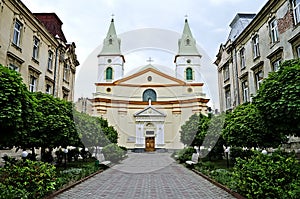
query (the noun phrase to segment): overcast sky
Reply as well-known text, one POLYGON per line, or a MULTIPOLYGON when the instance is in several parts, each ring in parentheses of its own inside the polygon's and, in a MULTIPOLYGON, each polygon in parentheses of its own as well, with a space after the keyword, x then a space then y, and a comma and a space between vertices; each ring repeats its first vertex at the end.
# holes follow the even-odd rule
MULTIPOLYGON (((96 49, 101 45, 106 35, 112 15, 114 13, 115 24, 117 33, 121 35, 129 32, 147 28, 166 30, 181 34, 183 30, 185 15, 188 15, 188 21, 194 37, 199 45, 213 62, 217 53, 221 43, 225 43, 230 30, 229 25, 232 20, 237 13, 257 13, 268 0, 84 0, 22 0, 25 5, 33 12, 55 12, 63 22, 63 30, 68 42, 75 42, 77 47, 76 51, 79 61, 83 68, 87 58, 96 49)), ((127 61, 125 67, 125 72, 128 72, 129 65, 133 67, 141 65, 138 61, 146 63, 147 58, 152 56, 155 64, 169 65, 173 65, 173 59, 166 61, 166 59, 161 59, 155 49, 146 50, 138 55, 133 55, 127 61)), ((173 52, 164 52, 173 58, 173 52)), ((85 93, 77 94, 75 98, 85 93)), ((132 54, 132 51, 127 53, 132 54)))

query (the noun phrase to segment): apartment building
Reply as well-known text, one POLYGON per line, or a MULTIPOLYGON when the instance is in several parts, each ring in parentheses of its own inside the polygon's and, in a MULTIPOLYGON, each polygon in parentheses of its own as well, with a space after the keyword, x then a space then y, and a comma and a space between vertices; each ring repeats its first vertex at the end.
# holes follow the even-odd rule
POLYGON ((33 13, 19 0, 0 0, 0 64, 7 66, 13 70, 20 72, 24 82, 27 86, 29 91, 34 92, 39 91, 50 94, 56 97, 70 101, 73 101, 75 76, 76 68, 79 64, 75 51, 76 46, 74 42, 69 43, 66 38, 62 30, 62 22, 55 13, 33 13))
POLYGON ((279 64, 283 61, 300 57, 300 0, 269 0, 257 14, 250 14, 238 13, 230 24, 231 30, 227 40, 225 44, 221 44, 217 56, 215 63, 218 68, 218 78, 220 102, 220 108, 222 112, 233 109, 240 104, 251 101, 253 96, 255 96, 264 78, 266 78, 270 72, 278 70, 279 64))

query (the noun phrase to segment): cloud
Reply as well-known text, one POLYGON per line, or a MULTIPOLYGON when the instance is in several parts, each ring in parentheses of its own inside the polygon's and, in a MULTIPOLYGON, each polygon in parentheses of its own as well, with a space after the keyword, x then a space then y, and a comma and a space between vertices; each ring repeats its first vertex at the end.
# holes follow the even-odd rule
POLYGON ((235 3, 242 2, 242 0, 208 0, 211 4, 216 5, 218 5, 230 3, 231 4, 235 3))

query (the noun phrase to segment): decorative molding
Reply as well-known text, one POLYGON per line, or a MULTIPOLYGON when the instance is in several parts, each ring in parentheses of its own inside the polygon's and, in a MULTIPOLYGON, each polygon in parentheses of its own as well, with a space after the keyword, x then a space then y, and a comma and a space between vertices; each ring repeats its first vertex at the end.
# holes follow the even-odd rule
POLYGON ((24 60, 20 58, 16 55, 13 53, 9 51, 7 53, 8 58, 9 57, 10 57, 15 60, 21 64, 24 63, 24 60))

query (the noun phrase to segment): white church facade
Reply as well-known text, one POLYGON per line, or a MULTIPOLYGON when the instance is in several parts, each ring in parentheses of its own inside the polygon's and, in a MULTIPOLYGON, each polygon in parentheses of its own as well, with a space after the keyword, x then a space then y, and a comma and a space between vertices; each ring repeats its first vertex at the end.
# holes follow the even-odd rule
POLYGON ((180 149, 184 147, 180 140, 180 127, 195 113, 207 114, 207 104, 209 100, 203 92, 203 83, 200 76, 201 67, 206 67, 200 65, 201 56, 198 51, 196 46, 196 42, 192 35, 187 19, 186 19, 182 36, 178 43, 178 52, 174 59, 174 75, 162 71, 159 66, 149 64, 139 69, 134 73, 127 76, 124 75, 124 68, 125 58, 122 54, 121 49, 121 41, 117 36, 114 24, 114 20, 112 19, 106 38, 104 40, 102 49, 98 56, 98 78, 96 84, 96 91, 93 98, 94 115, 107 119, 110 125, 114 126, 118 133, 118 145, 139 151, 152 151, 160 149, 180 149))

